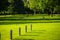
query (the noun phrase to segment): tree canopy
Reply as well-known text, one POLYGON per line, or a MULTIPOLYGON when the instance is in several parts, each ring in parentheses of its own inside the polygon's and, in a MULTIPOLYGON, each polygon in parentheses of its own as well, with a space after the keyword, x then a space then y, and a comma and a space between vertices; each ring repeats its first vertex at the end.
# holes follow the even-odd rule
MULTIPOLYGON (((22 14, 23 13, 27 13, 28 15, 29 12, 33 14, 35 14, 38 12, 38 13, 42 13, 45 14, 45 13, 50 15, 51 14, 57 13, 55 14, 60 13, 60 0, 13 0, 13 3, 10 5, 14 6, 12 8, 13 13, 22 14), (35 13, 33 13, 33 12, 34 12, 35 13)), ((6 10, 8 8, 9 4, 8 0, 0 0, 0 11, 6 10)))

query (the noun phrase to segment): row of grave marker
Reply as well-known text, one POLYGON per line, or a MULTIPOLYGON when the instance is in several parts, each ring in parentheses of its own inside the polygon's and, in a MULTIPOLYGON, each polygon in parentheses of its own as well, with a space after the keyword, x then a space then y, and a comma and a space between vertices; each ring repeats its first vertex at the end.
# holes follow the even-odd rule
MULTIPOLYGON (((10 40, 12 40, 12 36, 13 30, 10 30, 10 40)), ((19 37, 21 34, 21 28, 19 26, 19 37)), ((25 27, 25 32, 27 32, 27 24, 25 27)), ((32 25, 31 23, 30 29, 32 32, 32 25)))
MULTIPOLYGON (((11 28, 10 33, 10 40, 12 40, 13 39, 12 34, 13 34, 13 30, 11 28)), ((21 34, 21 28, 19 27, 18 31, 19 29, 19 37, 21 34)), ((25 32, 27 32, 27 24, 25 27, 25 32)), ((30 29, 32 32, 32 25, 31 23, 30 29)), ((1 40, 1 36, 2 36, 0 32, 0 40, 1 40)))

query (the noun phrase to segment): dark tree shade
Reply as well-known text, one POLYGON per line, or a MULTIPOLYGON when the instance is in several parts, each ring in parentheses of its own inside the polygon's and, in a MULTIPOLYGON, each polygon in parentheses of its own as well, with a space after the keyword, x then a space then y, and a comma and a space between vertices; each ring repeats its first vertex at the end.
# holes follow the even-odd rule
POLYGON ((0 11, 7 10, 7 6, 8 7, 10 3, 9 4, 8 0, 0 0, 0 11))
POLYGON ((57 3, 60 7, 60 0, 56 0, 59 2, 57 3))
POLYGON ((22 13, 24 12, 24 4, 22 0, 14 0, 14 5, 13 3, 14 9, 13 7, 13 12, 22 13))

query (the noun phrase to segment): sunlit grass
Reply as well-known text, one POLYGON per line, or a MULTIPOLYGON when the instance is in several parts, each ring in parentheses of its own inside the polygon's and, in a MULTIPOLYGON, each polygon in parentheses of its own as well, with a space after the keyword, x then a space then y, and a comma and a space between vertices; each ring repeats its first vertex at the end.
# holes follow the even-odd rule
POLYGON ((0 31, 2 35, 0 36, 2 36, 1 39, 4 40, 10 40, 10 31, 12 28, 13 32, 13 39, 18 39, 23 38, 21 39, 28 38, 32 38, 33 37, 37 40, 60 40, 59 36, 60 34, 60 25, 59 27, 60 23, 27 23, 27 24, 12 24, 4 25, 0 25, 0 31), (18 30, 20 26, 21 28, 21 35, 41 35, 39 36, 30 36, 32 37, 28 36, 24 36, 26 37, 22 36, 19 37, 18 30), (28 29, 28 32, 37 32, 39 33, 26 33, 25 30, 25 26, 27 25, 28 29), (32 31, 30 29, 30 25, 32 24, 32 31))
POLYGON ((36 23, 38 24, 33 24, 33 31, 34 32, 34 29, 36 31, 43 32, 39 34, 38 32, 37 34, 33 33, 26 33, 26 35, 31 35, 36 34, 34 35, 41 35, 39 36, 31 36, 33 37, 27 36, 22 36, 18 37, 17 38, 16 40, 20 38, 21 40, 21 37, 24 39, 25 38, 26 39, 31 38, 32 40, 32 38, 36 40, 60 40, 59 36, 60 34, 60 26, 59 28, 60 23, 36 23), (41 31, 39 31, 39 30, 40 30, 41 31))

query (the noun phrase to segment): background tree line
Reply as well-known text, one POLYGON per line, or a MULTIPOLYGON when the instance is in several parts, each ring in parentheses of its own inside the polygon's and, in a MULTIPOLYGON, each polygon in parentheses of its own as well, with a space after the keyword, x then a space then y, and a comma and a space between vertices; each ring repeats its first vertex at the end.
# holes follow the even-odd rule
POLYGON ((10 1, 12 2, 9 2, 10 0, 4 0, 0 0, 0 14, 5 14, 3 15, 8 14, 49 14, 47 15, 53 14, 51 15, 56 14, 60 14, 60 0, 15 0, 11 1, 13 0, 10 1))

